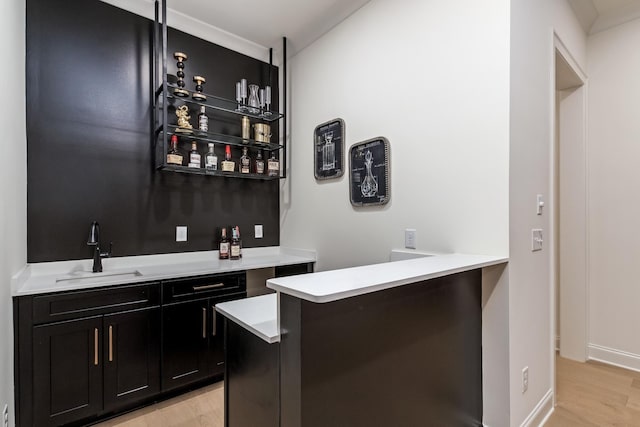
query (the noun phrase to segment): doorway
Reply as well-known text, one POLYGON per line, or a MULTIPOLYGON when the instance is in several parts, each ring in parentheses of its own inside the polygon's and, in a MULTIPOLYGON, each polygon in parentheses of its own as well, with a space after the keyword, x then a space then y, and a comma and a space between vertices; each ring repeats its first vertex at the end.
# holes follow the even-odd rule
POLYGON ((588 286, 587 263, 588 255, 587 216, 586 105, 586 76, 559 39, 555 36, 555 134, 553 150, 552 187, 553 206, 551 219, 553 244, 551 253, 552 279, 555 306, 554 313, 554 348, 559 351, 561 357, 583 362, 587 360, 588 329, 588 286))

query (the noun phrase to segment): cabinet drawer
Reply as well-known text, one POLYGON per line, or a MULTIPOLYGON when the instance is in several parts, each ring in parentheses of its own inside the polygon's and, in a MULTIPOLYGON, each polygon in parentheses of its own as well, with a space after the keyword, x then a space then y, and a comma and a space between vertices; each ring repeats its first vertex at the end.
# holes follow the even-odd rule
POLYGON ((37 296, 33 297, 33 324, 45 323, 114 312, 159 305, 160 299, 158 281, 153 283, 137 284, 89 290, 77 291, 37 296))
POLYGON ((245 272, 236 273, 220 274, 174 279, 163 281, 163 303, 183 301, 205 297, 223 295, 231 293, 246 292, 246 276, 245 272))

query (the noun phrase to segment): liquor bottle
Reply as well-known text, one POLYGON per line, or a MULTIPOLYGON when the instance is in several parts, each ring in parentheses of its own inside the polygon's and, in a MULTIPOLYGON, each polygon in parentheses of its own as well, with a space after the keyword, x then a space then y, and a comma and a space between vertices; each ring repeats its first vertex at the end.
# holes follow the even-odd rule
POLYGON ((237 231, 237 227, 233 227, 232 230, 232 238, 230 246, 230 259, 235 260, 241 259, 240 258, 241 254, 241 250, 240 241, 237 231))
POLYGON ((231 160, 231 147, 228 145, 226 145, 225 150, 225 160, 221 163, 222 167, 222 171, 229 172, 233 172, 235 169, 235 164, 236 163, 231 160))
POLYGON ((239 255, 241 259, 242 257, 242 240, 240 234, 239 226, 235 226, 236 232, 236 236, 239 242, 240 249, 239 250, 239 255))
POLYGON ((179 165, 183 165, 183 157, 180 153, 177 148, 178 139, 177 135, 171 135, 171 147, 168 152, 167 157, 167 164, 179 165))
POLYGON ((221 231, 221 238, 219 244, 219 259, 229 259, 230 246, 228 238, 227 239, 226 227, 223 227, 221 231))
POLYGON ((192 141, 192 145, 191 150, 189 156, 189 162, 188 166, 194 168, 200 168, 201 166, 201 156, 199 152, 197 150, 197 143, 196 141, 192 141))
POLYGON ((199 130, 204 132, 208 132, 208 127, 209 119, 207 115, 206 114, 206 108, 205 106, 201 106, 199 115, 198 116, 198 128, 199 130))
POLYGON ((213 170, 217 170, 218 168, 218 159, 216 155, 214 150, 215 148, 214 143, 208 143, 208 151, 205 156, 205 165, 206 169, 213 170))
POLYGON ((265 167, 265 163, 263 158, 262 155, 262 150, 258 150, 257 156, 255 162, 255 173, 258 174, 264 174, 265 167))
POLYGON ((242 155, 240 161, 240 172, 244 174, 249 174, 250 172, 251 161, 249 156, 248 153, 248 148, 246 147, 242 147, 242 155))
POLYGON ((273 177, 279 176, 280 172, 279 160, 275 157, 275 152, 271 152, 271 156, 268 161, 267 164, 267 172, 268 176, 273 177))

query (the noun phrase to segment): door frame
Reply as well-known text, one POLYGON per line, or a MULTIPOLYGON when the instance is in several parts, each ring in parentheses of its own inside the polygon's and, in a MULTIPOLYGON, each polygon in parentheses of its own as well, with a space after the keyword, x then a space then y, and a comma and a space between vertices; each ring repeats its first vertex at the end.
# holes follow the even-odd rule
POLYGON ((553 404, 556 405, 556 322, 557 316, 561 314, 556 308, 556 290, 559 285, 557 278, 558 266, 557 259, 558 244, 556 237, 559 226, 555 219, 559 216, 558 207, 555 202, 556 195, 559 190, 559 160, 558 156, 559 140, 557 133, 558 120, 556 84, 556 53, 560 54, 582 82, 583 93, 582 108, 582 142, 584 156, 583 160, 585 173, 584 180, 584 187, 585 203, 584 207, 585 223, 584 231, 585 251, 585 258, 584 285, 580 290, 585 305, 584 310, 585 315, 584 354, 588 359, 589 315, 589 215, 588 209, 589 197, 588 173, 587 112, 588 79, 586 74, 557 33, 552 29, 551 70, 552 75, 551 96, 552 105, 551 112, 551 134, 549 176, 549 199, 551 208, 549 221, 550 227, 549 233, 550 293, 550 300, 551 326, 550 335, 551 383, 553 387, 553 404))

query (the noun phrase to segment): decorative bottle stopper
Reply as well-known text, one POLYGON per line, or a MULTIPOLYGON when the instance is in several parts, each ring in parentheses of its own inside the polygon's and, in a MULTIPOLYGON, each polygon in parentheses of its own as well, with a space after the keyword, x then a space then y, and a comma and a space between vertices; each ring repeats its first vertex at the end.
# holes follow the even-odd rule
POLYGON ((178 88, 174 88, 173 92, 175 96, 184 97, 189 97, 189 92, 184 89, 185 85, 184 79, 185 75, 184 70, 185 66, 183 62, 187 60, 187 55, 181 52, 175 52, 174 57, 177 61, 177 67, 178 69, 176 74, 178 79, 176 85, 177 83, 178 88))
POLYGON ((192 95, 193 99, 199 101, 203 102, 206 101, 207 97, 202 93, 203 91, 203 87, 202 85, 206 83, 206 79, 204 77, 200 76, 195 76, 194 75, 193 80, 196 84, 195 89, 196 92, 192 95))

